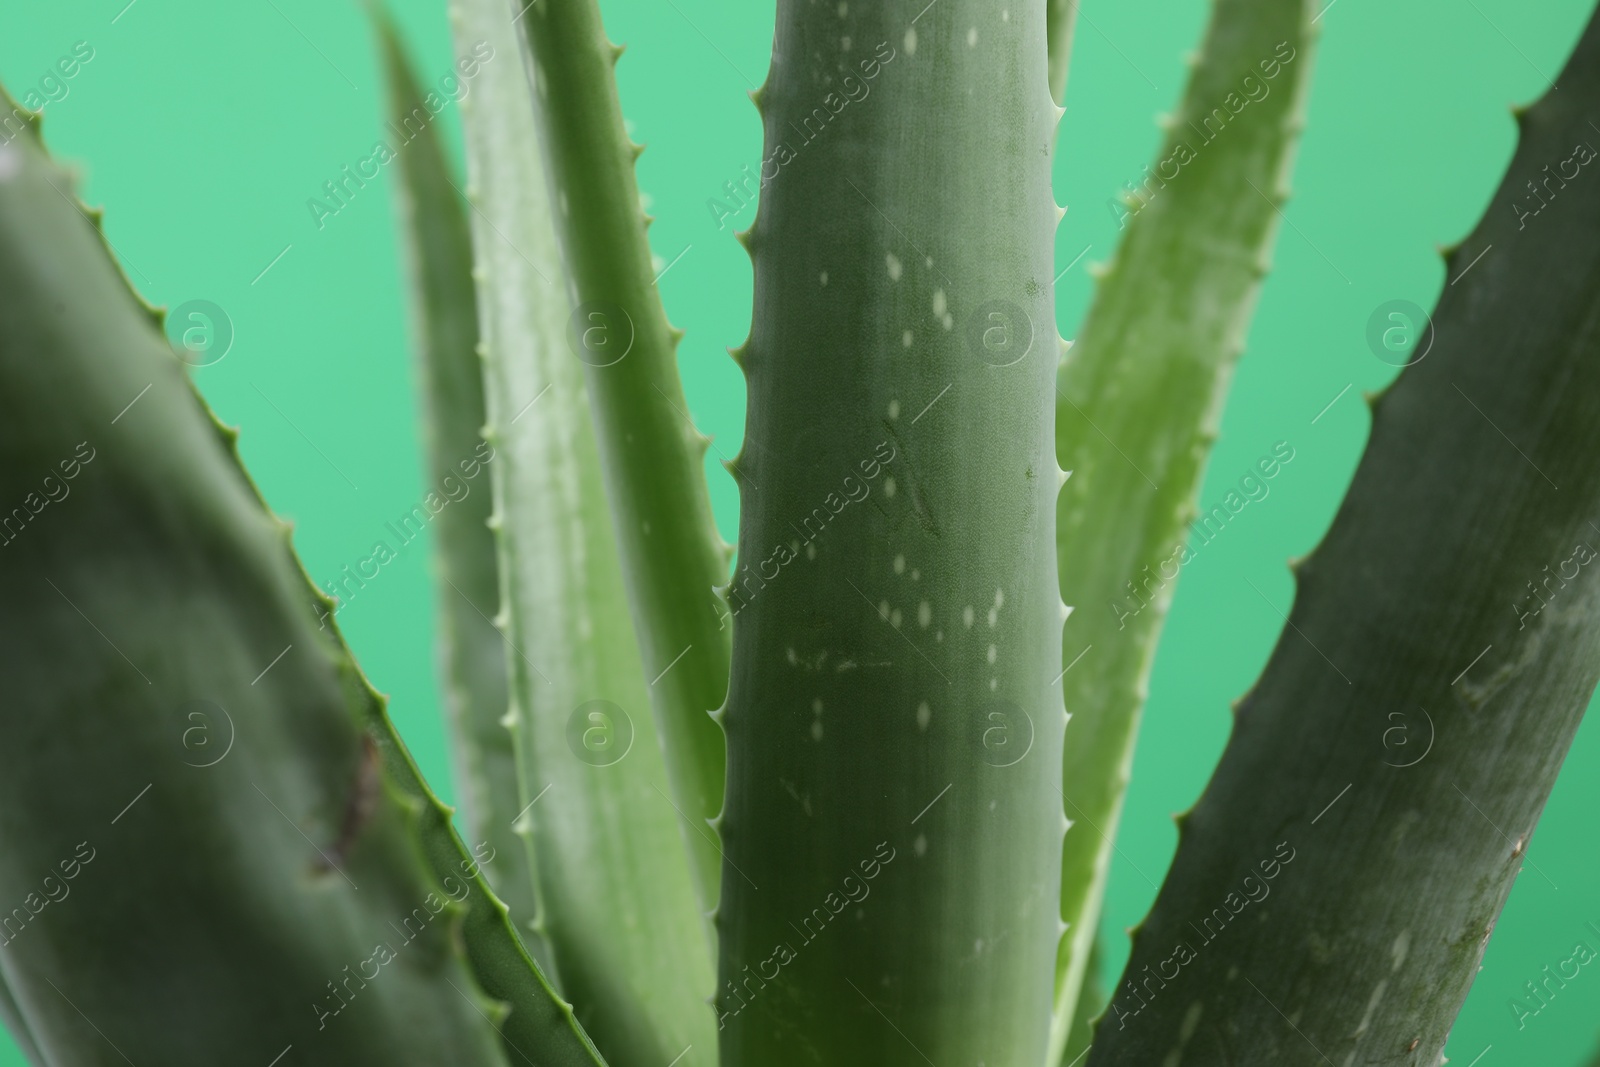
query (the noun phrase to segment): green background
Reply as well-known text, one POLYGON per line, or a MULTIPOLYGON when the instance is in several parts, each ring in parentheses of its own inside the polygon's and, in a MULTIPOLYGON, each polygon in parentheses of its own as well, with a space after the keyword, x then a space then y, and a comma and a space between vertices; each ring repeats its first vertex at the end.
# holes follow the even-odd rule
MULTIPOLYGON (((106 230, 137 287, 158 305, 209 299, 224 308, 237 334, 229 355, 195 375, 222 419, 242 427, 241 452, 273 507, 297 524, 296 544, 313 577, 325 581, 362 556, 424 493, 389 168, 318 229, 306 202, 379 137, 381 98, 368 27, 358 6, 301 1, 87 0, 9 10, 0 44, 0 78, 21 98, 82 40, 95 52, 46 109, 45 133, 58 155, 82 164, 86 200, 107 207, 106 230)), ((1285 560, 1310 550, 1329 522, 1363 446, 1369 421, 1359 393, 1379 389, 1395 372, 1366 348, 1365 324, 1377 305, 1399 297, 1430 308, 1445 278, 1435 247, 1462 237, 1485 207, 1514 145, 1508 105, 1532 101, 1559 69, 1588 12, 1580 0, 1337 0, 1326 12, 1293 197, 1201 498, 1210 505, 1278 440, 1293 445, 1295 459, 1183 574, 1157 665, 1112 876, 1106 928, 1115 967, 1127 956, 1123 930, 1144 915, 1176 842, 1171 816, 1195 800, 1227 738, 1230 702, 1251 685, 1277 636, 1292 591, 1285 560)), ((696 421, 732 455, 743 431, 743 381, 724 350, 745 338, 752 300, 749 260, 707 203, 763 155, 758 117, 744 95, 765 76, 773 26, 770 5, 726 0, 604 0, 611 37, 630 46, 618 78, 635 139, 650 144, 638 172, 656 222, 651 232, 669 315, 689 332, 680 352, 688 400, 696 421)), ((1507 1001, 1582 939, 1600 949, 1600 869, 1592 814, 1600 807, 1600 725, 1581 731, 1447 1052, 1456 1065, 1576 1064, 1595 1048, 1600 977, 1584 971, 1520 1032, 1507 1001)), ((1057 283, 1060 331, 1072 338, 1092 290, 1088 267, 1111 254, 1118 233, 1106 201, 1154 158, 1157 114, 1175 105, 1207 12, 1202 0, 1085 0, 1056 167, 1057 199, 1070 208, 1058 236, 1058 266, 1089 250, 1057 283)), ((452 793, 432 653, 432 601, 425 541, 415 542, 341 611, 340 622, 431 783, 452 793)), ((397 0, 424 79, 437 80, 452 63, 443 0, 397 0)), ((712 496, 723 535, 733 541, 739 500, 730 476, 711 465, 712 496)), ((24 1062, 4 1047, 0 1067, 24 1062)), ((458 141, 456 109, 445 120, 458 141)))

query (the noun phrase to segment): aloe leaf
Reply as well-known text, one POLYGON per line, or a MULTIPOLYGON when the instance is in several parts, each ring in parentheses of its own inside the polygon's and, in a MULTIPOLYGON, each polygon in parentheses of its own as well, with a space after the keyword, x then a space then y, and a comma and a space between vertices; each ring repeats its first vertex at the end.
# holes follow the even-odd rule
POLYGON ((1526 865, 1531 834, 1600 673, 1600 588, 1593 565, 1600 505, 1600 311, 1600 188, 1581 171, 1594 166, 1600 139, 1590 121, 1600 103, 1600 17, 1589 23, 1555 89, 1519 117, 1520 143, 1482 222, 1446 259, 1447 284, 1407 369, 1373 404, 1372 434, 1347 495, 1320 547, 1296 567, 1295 604, 1261 679, 1239 705, 1226 752, 1198 804, 1181 820, 1178 852, 1097 1033, 1090 1067, 1180 1058, 1187 1067, 1226 1063, 1437 1062, 1513 882, 1526 865))
POLYGON ((1084 979, 1073 1007, 1073 1012, 1064 1047, 1057 1062, 1060 1067, 1077 1067, 1086 1055, 1092 1043, 1095 1023, 1105 1010, 1107 998, 1104 986, 1104 945, 1101 937, 1096 937, 1092 945, 1084 979))
MULTIPOLYGON (((455 0, 452 10, 458 49, 463 56, 493 56, 481 64, 462 103, 471 186, 488 429, 497 457, 492 465, 505 633, 512 649, 510 727, 523 779, 520 831, 535 855, 545 927, 567 997, 598 1046, 617 1067, 713 1064, 716 1044, 706 1000, 712 988, 710 945, 672 805, 643 667, 632 629, 580 364, 565 346, 568 301, 516 31, 497 0, 455 0)), ((461 209, 436 201, 436 210, 461 209)))
POLYGON ((450 499, 432 518, 440 667, 464 819, 473 840, 489 842, 495 859, 483 865, 490 882, 515 919, 526 943, 554 979, 548 949, 534 927, 539 908, 529 853, 511 827, 521 809, 515 755, 503 720, 508 704, 505 640, 493 622, 499 594, 494 537, 488 525, 494 503, 484 469, 496 457, 481 435, 485 416, 469 226, 456 195, 435 125, 415 118, 432 114, 388 15, 372 8, 388 89, 389 130, 416 131, 397 159, 402 180, 396 185, 402 235, 405 239, 430 494, 450 499))
POLYGON ((1063 632, 1064 699, 1068 715, 1063 780, 1068 830, 1062 860, 1062 916, 1068 925, 1059 956, 1051 1063, 1058 1059, 1096 929, 1154 651, 1181 563, 1191 558, 1187 542, 1204 468, 1276 234, 1311 71, 1313 29, 1305 0, 1217 0, 1198 60, 1148 180, 1118 208, 1126 229, 1058 379, 1057 456, 1071 476, 1059 499, 1058 541, 1063 600, 1073 608, 1063 632))
POLYGON ((0 499, 22 501, 28 524, 8 529, 0 575, 0 643, 14 700, 0 748, 0 892, 37 913, 0 951, 0 965, 47 1062, 210 1064, 244 1055, 358 1064, 505 1064, 513 1052, 554 1064, 601 1064, 565 1007, 542 982, 481 878, 478 861, 449 830, 447 812, 428 791, 330 620, 332 603, 315 591, 288 545, 288 528, 267 511, 234 453, 235 434, 212 420, 159 331, 160 316, 134 296, 62 174, 30 135, 0 147, 0 397, 0 499))
POLYGON ((769 79, 758 95, 770 158, 781 161, 746 240, 754 261, 754 326, 741 354, 749 386, 738 570, 733 589, 735 663, 724 721, 730 750, 717 1007, 726 1067, 824 1063, 1040 1065, 1044 1061, 1059 918, 1059 750, 1064 718, 1056 685, 1061 613, 1054 567, 1054 502, 1060 481, 1050 442, 1057 343, 1050 286, 1052 231, 1061 214, 1051 199, 1048 151, 1059 112, 1048 95, 1044 0, 999 7, 979 0, 944 0, 925 9, 781 0, 769 79))
POLYGON ((681 825, 704 909, 715 907, 722 857, 710 824, 722 807, 726 743, 711 713, 724 703, 729 667, 729 631, 714 588, 727 581, 728 559, 712 521, 702 462, 709 442, 691 424, 677 370, 676 349, 681 332, 669 326, 660 302, 633 168, 638 152, 625 133, 613 70, 621 51, 606 40, 596 0, 531 5, 522 17, 556 223, 574 309, 566 329, 570 357, 582 361, 632 616, 681 825))
POLYGON ((1065 104, 1065 91, 1072 44, 1078 12, 1079 0, 1047 0, 1047 39, 1049 83, 1052 97, 1059 107, 1065 104))

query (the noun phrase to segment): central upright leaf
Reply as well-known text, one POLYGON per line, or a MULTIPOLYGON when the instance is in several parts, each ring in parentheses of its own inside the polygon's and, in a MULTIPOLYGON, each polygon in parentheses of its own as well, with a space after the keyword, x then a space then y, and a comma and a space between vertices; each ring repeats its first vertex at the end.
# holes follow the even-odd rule
POLYGON ((780 2, 771 75, 758 97, 766 132, 760 211, 746 240, 754 261, 754 328, 740 356, 749 384, 739 558, 728 600, 734 617, 734 663, 724 720, 729 756, 717 1006, 724 1064, 925 1063, 1037 1067, 1045 1054, 1058 923, 1062 702, 1058 687, 1061 613, 1053 548, 1058 471, 1051 446, 1057 339, 1050 286, 1052 236, 1059 214, 1050 193, 1050 149, 1058 113, 1048 93, 1043 0, 1003 7, 971 0, 907 6, 780 2))

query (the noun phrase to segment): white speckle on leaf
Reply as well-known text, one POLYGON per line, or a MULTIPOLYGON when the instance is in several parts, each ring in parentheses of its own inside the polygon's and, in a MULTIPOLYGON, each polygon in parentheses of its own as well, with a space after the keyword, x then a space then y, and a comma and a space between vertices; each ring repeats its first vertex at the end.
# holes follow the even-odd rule
POLYGON ((841 51, 848 52, 851 46, 851 38, 847 36, 840 37, 840 45, 841 51))
POLYGON ((925 834, 919 834, 913 843, 913 850, 915 855, 919 857, 923 856, 927 851, 928 846, 925 834))
POLYGON ((1410 939, 1410 930, 1404 930, 1396 939, 1392 946, 1391 950, 1393 961, 1393 970, 1397 972, 1403 964, 1408 954, 1410 939))
POLYGON ((828 272, 822 271, 819 276, 820 286, 826 287, 829 279, 828 272))
POLYGON ((998 608, 991 608, 988 613, 988 624, 990 628, 994 628, 997 626, 998 614, 998 608))
POLYGON ((890 622, 893 627, 899 629, 902 623, 902 612, 897 608, 892 611, 890 618, 890 622))
POLYGON ((931 709, 927 702, 921 702, 917 709, 917 722, 919 729, 925 731, 931 719, 931 709))
POLYGON ((880 601, 878 609, 881 618, 885 620, 889 619, 890 607, 886 599, 880 601))
POLYGON ((884 489, 885 495, 890 498, 894 497, 897 488, 895 479, 891 476, 885 480, 884 489))
POLYGON ((908 55, 914 55, 917 47, 917 34, 915 28, 911 27, 906 32, 904 39, 904 47, 908 55))
POLYGON ((823 704, 820 698, 816 698, 813 702, 812 707, 813 713, 817 715, 821 715, 823 711, 823 704))
POLYGON ((902 337, 902 347, 909 349, 912 345, 914 337, 913 331, 908 329, 903 332, 902 337))
POLYGON ((894 558, 893 565, 894 574, 902 574, 905 569, 905 560, 903 555, 898 555, 894 558))
POLYGON ((811 728, 811 734, 814 740, 820 741, 824 733, 824 727, 822 721, 818 720, 812 723, 811 728))
POLYGON ((947 308, 947 298, 942 288, 935 290, 932 296, 932 308, 934 316, 941 319, 945 316, 947 308))
POLYGON ((965 627, 969 629, 974 625, 975 615, 974 607, 968 605, 963 610, 962 616, 965 627))
POLYGON ((987 662, 992 665, 997 661, 997 646, 993 644, 988 646, 986 655, 987 657, 987 662))
POLYGON ((1376 1009, 1386 991, 1388 978, 1380 980, 1374 989, 1362 1018, 1352 1036, 1358 1038, 1366 1032, 1369 1028, 1376 1009))
POLYGON ((975 47, 978 39, 978 32, 976 26, 969 28, 967 36, 967 43, 969 47, 975 47))
POLYGON ((894 420, 898 418, 900 407, 897 399, 892 399, 887 408, 887 415, 890 420, 894 420))
POLYGON ((8 144, 0 144, 0 182, 8 182, 20 173, 23 161, 21 153, 15 148, 8 144))
POLYGON ((1203 1003, 1199 1000, 1195 1000, 1186 1011, 1180 1027, 1179 1038, 1180 1042, 1185 1044, 1191 1039, 1197 1028, 1203 1011, 1203 1003))
POLYGON ((806 547, 806 554, 808 559, 814 560, 817 554, 815 544, 808 544, 806 547))
POLYGON ((926 629, 930 626, 932 617, 932 611, 931 606, 928 601, 924 600, 919 603, 918 610, 918 621, 920 628, 926 629))
POLYGON ((891 281, 899 281, 902 275, 902 265, 899 259, 891 252, 886 254, 886 264, 888 275, 891 281))

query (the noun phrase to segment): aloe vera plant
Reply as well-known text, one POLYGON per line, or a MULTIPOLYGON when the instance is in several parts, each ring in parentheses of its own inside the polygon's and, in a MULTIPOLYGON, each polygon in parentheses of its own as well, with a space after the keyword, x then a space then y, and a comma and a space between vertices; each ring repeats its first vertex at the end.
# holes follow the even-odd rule
POLYGON ((1054 499, 1060 481, 1048 435, 1054 342, 1050 255, 1058 212, 1050 193, 1047 147, 1059 112, 1047 91, 1043 5, 1020 5, 1005 22, 990 4, 944 0, 913 26, 895 10, 867 7, 841 27, 833 7, 780 3, 772 71, 758 98, 770 142, 815 119, 818 65, 850 84, 871 77, 881 106, 854 116, 849 134, 808 143, 768 190, 746 239, 756 271, 754 324, 739 356, 749 384, 749 431, 739 465, 751 475, 741 515, 732 679, 724 720, 729 747, 718 1009, 726 1063, 771 1063, 786 1055, 893 1062, 915 1046, 937 1061, 1023 1063, 1043 1060, 1058 914, 1059 766, 1029 754, 1059 752, 1064 718, 1054 677, 1061 616, 1054 559, 1054 499), (916 61, 922 39, 947 51, 942 64, 916 61), (861 59, 845 47, 844 32, 872 49, 861 59), (1002 190, 989 187, 994 165, 1012 177, 1002 190))
POLYGON ((1093 939, 1154 648, 1181 565, 1189 560, 1186 539, 1209 446, 1216 436, 1222 400, 1267 263, 1309 82, 1313 10, 1301 0, 1218 0, 1182 100, 1146 180, 1126 198, 1122 243, 1105 273, 1081 334, 1066 356, 1057 385, 1056 438, 1061 464, 1073 473, 1061 494, 1058 547, 1063 599, 1074 608, 1063 632, 1064 700, 1072 719, 1064 750, 1063 795, 1069 830, 1062 856, 1062 915, 1068 926, 1058 964, 1052 1058, 1058 1060, 1093 939))
POLYGON ((296 1046, 313 1061, 498 1062, 519 1046, 536 1047, 552 1062, 600 1063, 590 1042, 532 963, 480 870, 489 853, 468 849, 421 778, 331 623, 331 604, 311 587, 288 546, 289 528, 264 508, 234 454, 235 433, 209 416, 159 329, 159 315, 133 295, 67 181, 31 131, 7 144, 0 196, 0 274, 13 294, 0 317, 7 380, 4 479, 9 498, 25 499, 41 468, 74 480, 81 505, 6 545, 4 642, 8 676, 28 698, 29 716, 10 716, 4 780, 8 845, 0 878, 19 905, 6 932, 4 979, 42 1062, 100 1063, 115 1053, 156 1062, 202 1063, 231 1048, 270 1058, 296 1046), (150 982, 147 961, 154 929, 179 967, 150 982), (185 744, 193 728, 207 732, 224 753, 185 744), (147 1027, 140 1021, 181 1013, 186 1025, 147 1027), (240 968, 238 955, 271 964, 240 968))
POLYGON ((1541 226, 1529 226, 1510 208, 1551 161, 1591 156, 1589 116, 1600 97, 1600 19, 1585 30, 1557 83, 1536 105, 1518 112, 1518 149, 1483 221, 1445 257, 1452 278, 1432 318, 1432 347, 1372 403, 1372 437, 1338 515, 1319 548, 1295 565, 1296 603, 1261 680, 1236 709, 1233 736, 1205 794, 1181 822, 1179 851, 1152 913, 1140 929, 1088 1064, 1140 1062, 1192 1047, 1185 1061, 1222 1062, 1245 1040, 1253 1054, 1284 1063, 1414 1054, 1416 1062, 1436 1062, 1516 876, 1538 817, 1600 672, 1593 588, 1559 562, 1585 558, 1600 488, 1594 465, 1600 360, 1592 325, 1600 266, 1593 245, 1566 239, 1600 225, 1600 196, 1555 197, 1541 226), (1563 576, 1558 609, 1507 612, 1506 602, 1553 561, 1563 576), (1384 748, 1384 731, 1399 722, 1431 747, 1415 756, 1384 748), (1233 925, 1270 874, 1276 905, 1233 925), (1460 270, 1492 245, 1478 273, 1460 270), (1205 950, 1226 929, 1226 953, 1205 950))
POLYGON ((1503 599, 1582 542, 1598 498, 1595 231, 1600 194, 1569 178, 1532 227, 1516 196, 1578 150, 1599 95, 1600 24, 1590 24, 1554 91, 1519 116, 1523 137, 1491 212, 1449 261, 1497 251, 1440 300, 1427 355, 1375 402, 1372 441, 1324 545, 1298 566, 1295 609, 1203 798, 1182 821, 1178 856, 1121 978, 1100 995, 1098 921, 1147 678, 1211 442, 1278 227, 1310 79, 1317 12, 1300 0, 1218 0, 1154 164, 1121 203, 1123 234, 1073 345, 1056 334, 1052 164, 1064 96, 1076 2, 944 0, 921 9, 779 0, 771 70, 753 97, 766 140, 759 207, 742 240, 755 275, 751 334, 733 352, 749 389, 737 553, 718 538, 649 247, 610 43, 595 0, 450 0, 455 51, 477 62, 458 173, 392 22, 374 13, 392 120, 417 126, 397 165, 429 475, 491 480, 433 525, 441 668, 463 808, 460 831, 414 764, 234 449, 235 433, 212 418, 30 119, 0 151, 0 490, 30 517, 0 545, 0 649, 14 702, 0 717, 0 892, 21 906, 0 918, 0 1014, 30 1062, 665 1065, 1436 1063, 1600 669, 1593 584, 1560 570, 1561 598, 1510 619, 1503 599), (1387 764, 1383 732, 1415 706, 1429 718, 1431 759, 1387 764), (75 499, 33 521, 40 469, 75 499))
MULTIPOLYGON (((471 216, 477 227, 477 269, 468 265, 467 218, 433 138, 406 165, 416 214, 453 222, 455 241, 419 240, 415 258, 447 272, 456 287, 440 299, 420 301, 430 320, 483 321, 482 348, 475 330, 431 354, 442 369, 466 374, 461 394, 473 437, 483 428, 495 452, 495 548, 477 544, 483 569, 501 575, 502 633, 483 636, 509 659, 512 705, 486 703, 474 709, 482 728, 458 736, 458 747, 490 761, 506 745, 516 758, 509 789, 491 796, 486 821, 524 835, 538 905, 523 918, 597 1044, 612 1062, 666 1062, 688 1046, 712 1046, 710 1019, 702 1007, 711 985, 710 955, 651 716, 646 677, 629 621, 619 562, 601 489, 598 455, 582 392, 581 365, 565 347, 566 305, 555 235, 547 221, 532 110, 518 65, 489 63, 479 73, 481 98, 514 103, 479 115, 476 98, 468 97, 471 216)), ((460 0, 451 12, 463 53, 482 43, 515 56, 516 33, 494 2, 460 0)), ((403 116, 424 103, 397 52, 391 52, 390 73, 405 87, 395 111, 403 116)), ((440 540, 441 565, 464 553, 440 540)))

